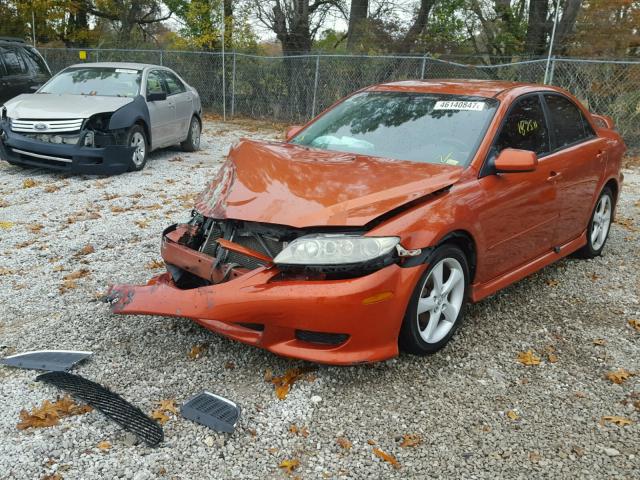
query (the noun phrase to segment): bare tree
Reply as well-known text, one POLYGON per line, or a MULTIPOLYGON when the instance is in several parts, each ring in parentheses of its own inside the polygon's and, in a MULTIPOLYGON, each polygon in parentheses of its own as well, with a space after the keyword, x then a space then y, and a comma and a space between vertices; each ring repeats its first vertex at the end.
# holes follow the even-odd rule
POLYGON ((429 19, 429 15, 433 7, 434 7, 438 0, 421 0, 420 5, 414 18, 413 22, 404 36, 400 43, 400 50, 403 52, 410 52, 418 39, 426 31, 429 19))
POLYGON ((347 38, 347 46, 348 50, 354 50, 359 44, 368 14, 369 6, 369 0, 351 0, 351 5, 349 15, 347 38))

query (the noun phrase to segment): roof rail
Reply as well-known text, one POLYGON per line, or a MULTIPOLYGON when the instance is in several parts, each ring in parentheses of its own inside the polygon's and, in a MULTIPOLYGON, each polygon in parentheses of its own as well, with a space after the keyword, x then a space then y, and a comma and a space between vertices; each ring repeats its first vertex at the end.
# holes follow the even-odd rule
POLYGON ((25 40, 17 37, 1 36, 0 37, 0 41, 5 41, 22 43, 26 43, 25 40))

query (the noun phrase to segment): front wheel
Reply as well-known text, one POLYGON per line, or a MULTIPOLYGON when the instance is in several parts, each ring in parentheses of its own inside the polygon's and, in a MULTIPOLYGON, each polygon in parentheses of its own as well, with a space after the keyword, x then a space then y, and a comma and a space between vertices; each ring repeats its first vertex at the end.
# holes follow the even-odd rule
POLYGON ((605 187, 601 193, 590 219, 587 230, 587 244, 576 252, 576 256, 583 258, 594 258, 600 255, 606 243, 610 229, 610 226, 613 218, 614 202, 614 197, 610 187, 605 187))
POLYGON ((419 280, 413 293, 404 318, 399 337, 399 344, 403 350, 413 354, 422 355, 434 353, 443 348, 453 335, 461 322, 464 312, 469 282, 469 270, 467 258, 463 251, 455 245, 445 244, 435 250, 430 260, 430 266, 419 280))
POLYGON ((127 133, 127 145, 134 148, 131 159, 130 160, 129 171, 139 171, 143 169, 146 164, 148 148, 148 142, 143 128, 139 125, 135 125, 131 127, 127 133))

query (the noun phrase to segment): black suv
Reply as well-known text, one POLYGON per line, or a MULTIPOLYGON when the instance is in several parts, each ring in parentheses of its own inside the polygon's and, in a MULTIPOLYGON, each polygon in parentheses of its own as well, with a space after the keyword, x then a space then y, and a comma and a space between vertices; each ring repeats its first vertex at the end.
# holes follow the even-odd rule
POLYGON ((32 93, 51 77, 51 73, 45 61, 35 49, 19 39, 4 37, 0 37, 0 105, 12 98, 23 93, 32 93))

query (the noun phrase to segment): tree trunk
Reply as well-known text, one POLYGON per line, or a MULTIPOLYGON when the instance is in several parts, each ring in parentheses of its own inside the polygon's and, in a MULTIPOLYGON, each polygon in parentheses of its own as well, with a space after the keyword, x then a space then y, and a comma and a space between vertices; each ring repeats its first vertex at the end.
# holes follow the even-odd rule
POLYGON ((364 24, 367 18, 369 5, 369 0, 351 0, 351 5, 349 17, 349 21, 347 35, 347 49, 351 51, 359 47, 361 37, 363 32, 364 24))
POLYGON ((233 7, 233 0, 223 0, 223 10, 225 26, 225 47, 230 49, 233 45, 233 32, 234 28, 233 7))
POLYGON ((566 0, 561 17, 556 30, 555 44, 558 46, 557 50, 560 54, 566 52, 567 48, 566 42, 573 31, 580 8, 581 8, 582 0, 566 0))
POLYGON ((527 31, 525 39, 525 53, 533 55, 542 55, 546 48, 546 37, 548 33, 547 17, 549 12, 549 5, 547 0, 530 0, 527 27, 527 31))
POLYGON ((400 51, 406 53, 410 52, 419 36, 426 30, 430 12, 437 0, 421 0, 419 10, 413 23, 407 32, 400 45, 400 51))

